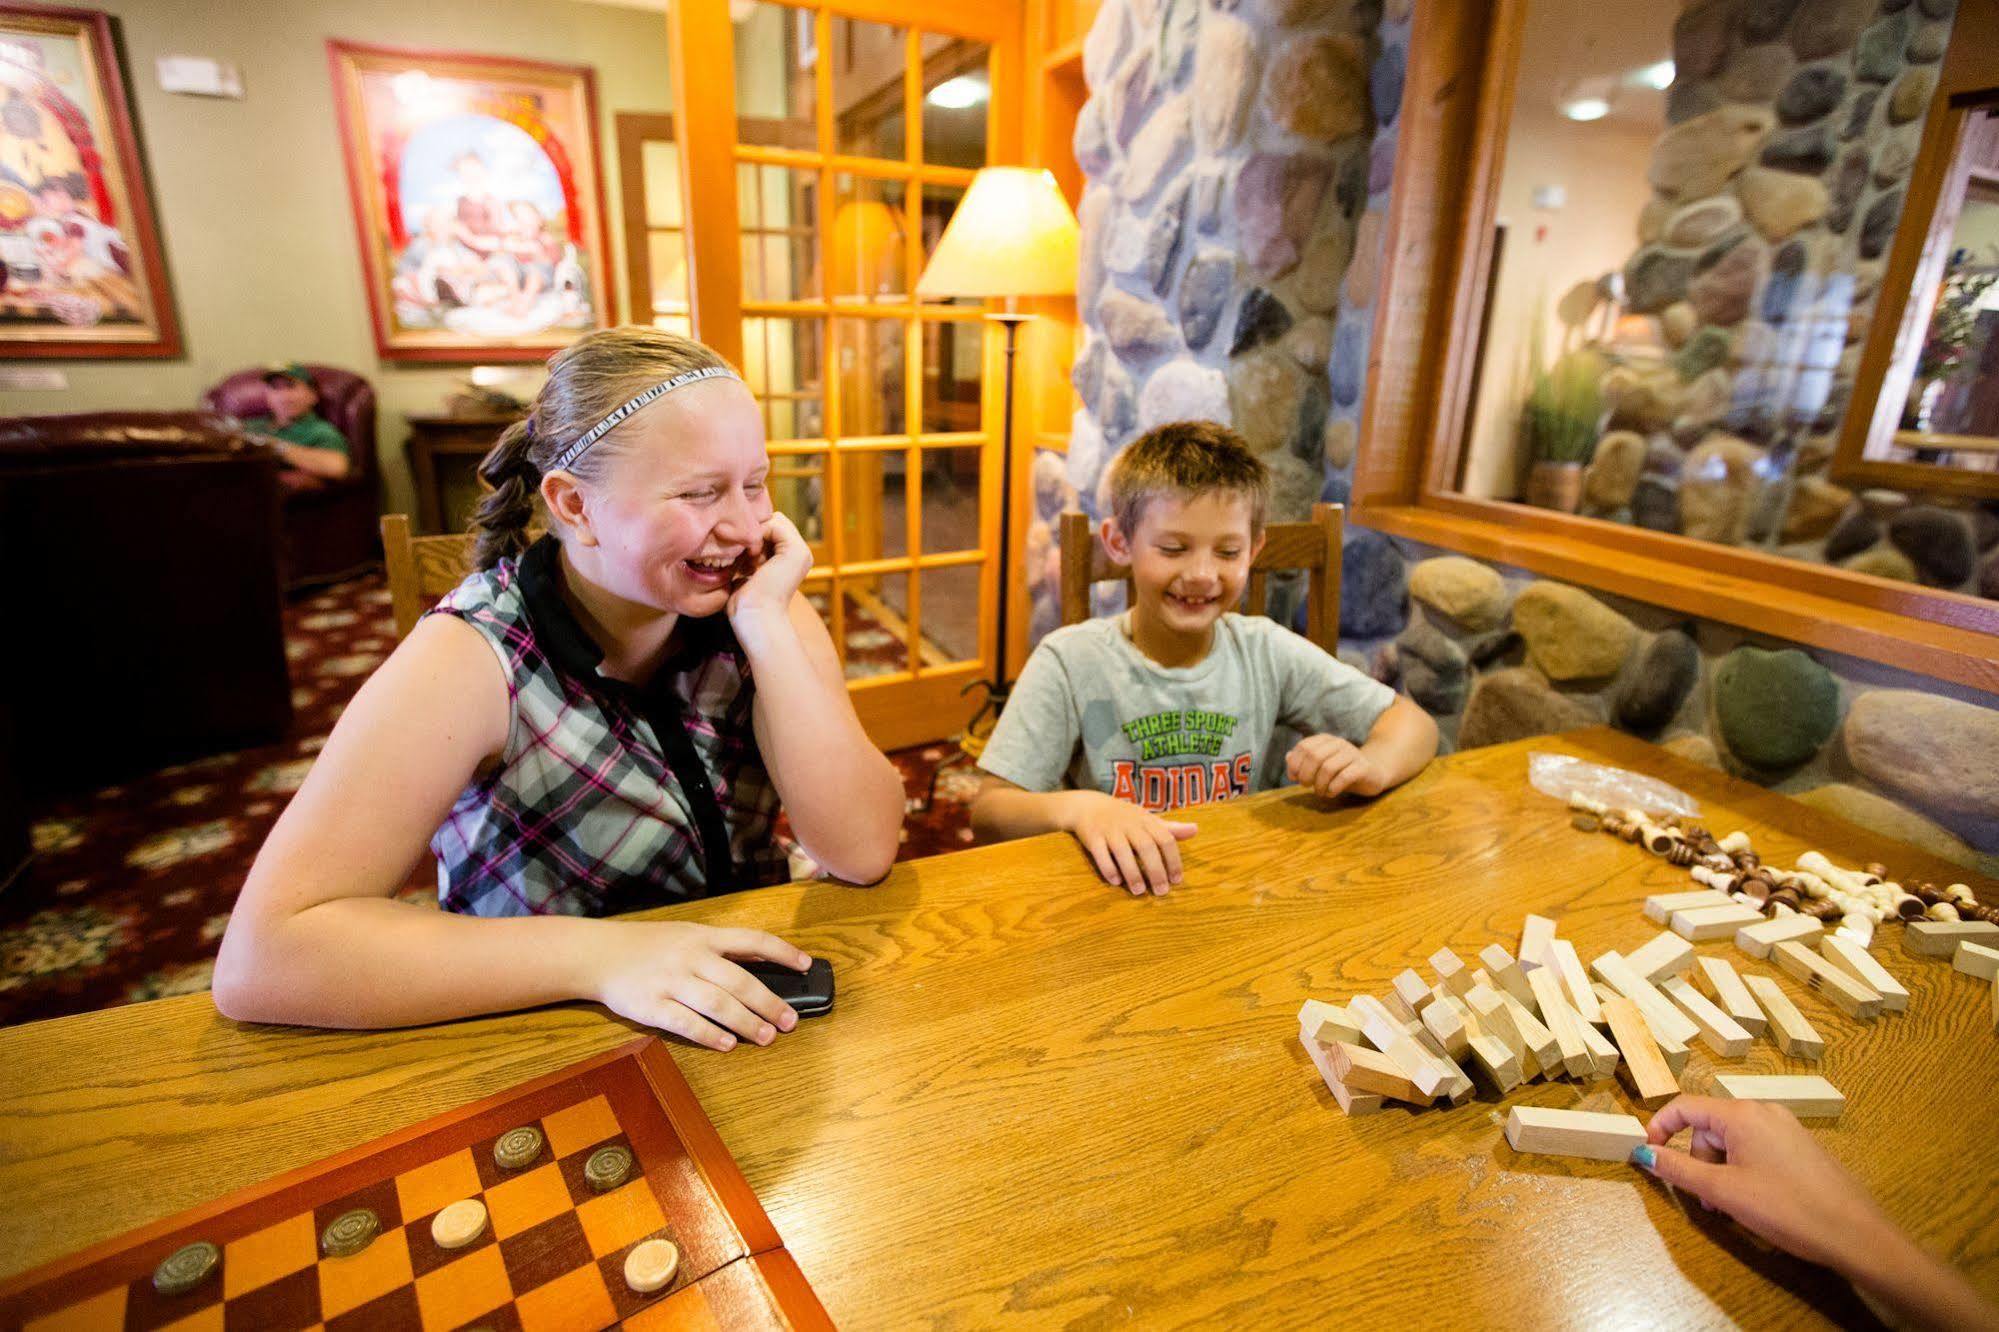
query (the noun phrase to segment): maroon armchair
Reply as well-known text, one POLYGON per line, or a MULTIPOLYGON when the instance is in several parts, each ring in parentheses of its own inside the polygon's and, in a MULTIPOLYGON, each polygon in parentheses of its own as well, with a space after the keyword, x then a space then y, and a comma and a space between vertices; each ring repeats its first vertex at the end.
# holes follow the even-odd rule
MULTIPOLYGON (((369 381, 348 371, 320 365, 306 365, 319 396, 318 412, 347 437, 351 470, 346 477, 333 481, 286 468, 280 475, 284 520, 286 586, 293 590, 338 580, 379 562, 379 474, 376 455, 376 398, 369 381)), ((202 400, 204 408, 243 420, 268 414, 263 368, 235 373, 209 389, 202 400)))

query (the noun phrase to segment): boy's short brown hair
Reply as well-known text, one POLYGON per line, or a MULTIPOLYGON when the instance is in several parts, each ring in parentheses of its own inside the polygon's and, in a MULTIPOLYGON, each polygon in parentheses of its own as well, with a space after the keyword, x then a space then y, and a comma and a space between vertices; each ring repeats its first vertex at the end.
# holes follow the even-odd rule
POLYGON ((1211 421, 1181 421, 1158 426, 1137 438, 1112 460, 1107 485, 1111 514, 1127 537, 1133 536, 1145 503, 1156 498, 1169 497, 1185 500, 1213 493, 1241 495, 1249 504, 1252 540, 1263 531, 1269 487, 1269 470, 1233 430, 1211 421))

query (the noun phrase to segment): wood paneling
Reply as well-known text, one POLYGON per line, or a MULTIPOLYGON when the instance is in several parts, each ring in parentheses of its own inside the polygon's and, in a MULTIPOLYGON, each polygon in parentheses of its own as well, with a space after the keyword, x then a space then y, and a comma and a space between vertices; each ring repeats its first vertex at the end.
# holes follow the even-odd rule
MULTIPOLYGON (((1699 799, 1709 827, 1747 830, 1770 863, 1788 864, 1805 849, 1947 883, 1961 870, 1606 729, 1455 754, 1378 801, 1329 804, 1293 790, 1184 812, 1201 830, 1182 846, 1187 880, 1168 897, 1136 900, 1099 882, 1073 841, 1058 834, 899 865, 873 889, 812 882, 713 898, 659 915, 778 931, 837 968, 839 1006, 764 1049, 677 1050, 675 1059, 829 1313, 843 1326, 1241 1323, 1318 1324, 1333 1310, 1363 1326, 1431 1325, 1441 1309, 1470 1326, 1851 1324, 1866 1316, 1842 1281, 1763 1248, 1624 1165, 1521 1157, 1504 1144, 1495 1101, 1346 1119, 1295 1040, 1300 1002, 1384 990, 1393 975, 1447 945, 1463 956, 1517 936, 1524 913, 1551 915, 1585 958, 1651 938, 1641 899, 1686 884, 1685 873, 1613 837, 1574 831, 1563 808, 1525 784, 1528 751, 1554 750, 1658 774, 1699 799)), ((0 1276, 14 1272, 628 1042, 632 1028, 581 1004, 395 1032, 304 1031, 232 1024, 199 994, 0 1030, 0 1276)), ((1993 1059, 1989 993, 1940 961, 1903 957, 1890 923, 1878 955, 1914 994, 1907 1013, 1859 1026, 1784 979, 1830 1047, 1809 1071, 1762 1042, 1726 1072, 1820 1071, 1849 1096, 1844 1120, 1816 1135, 1924 1243, 1999 1295, 1999 1160, 1972 1147, 1999 1134, 1999 1060, 1993 1059)), ((1615 1085, 1534 1084, 1507 1103, 1621 1109, 1615 1085)), ((1685 1085, 1702 1088, 1718 1065, 1704 1048, 1693 1053, 1685 1085)))

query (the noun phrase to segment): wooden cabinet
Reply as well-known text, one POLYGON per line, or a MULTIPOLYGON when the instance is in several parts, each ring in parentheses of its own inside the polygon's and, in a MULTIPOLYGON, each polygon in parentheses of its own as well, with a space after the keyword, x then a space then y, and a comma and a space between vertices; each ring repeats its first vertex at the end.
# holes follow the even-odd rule
POLYGON ((417 500, 416 529, 418 534, 463 533, 485 485, 477 479, 477 464, 489 452, 504 429, 521 418, 519 414, 499 413, 479 415, 408 414, 410 433, 405 446, 417 500))

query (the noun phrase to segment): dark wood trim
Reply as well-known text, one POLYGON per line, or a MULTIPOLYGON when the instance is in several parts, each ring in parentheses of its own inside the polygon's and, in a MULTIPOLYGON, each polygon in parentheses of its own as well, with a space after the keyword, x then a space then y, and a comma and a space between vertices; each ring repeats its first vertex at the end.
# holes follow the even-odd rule
MULTIPOLYGON (((1462 443, 1492 234, 1491 221, 1511 100, 1523 0, 1501 0, 1492 6, 1419 3, 1415 14, 1362 425, 1363 447, 1353 489, 1355 523, 1712 619, 1999 693, 1999 603, 1886 580, 1763 552, 1454 493, 1456 460, 1462 443)), ((1999 0, 1966 0, 1957 22, 1977 24, 1979 13, 1999 13, 1999 0)))

